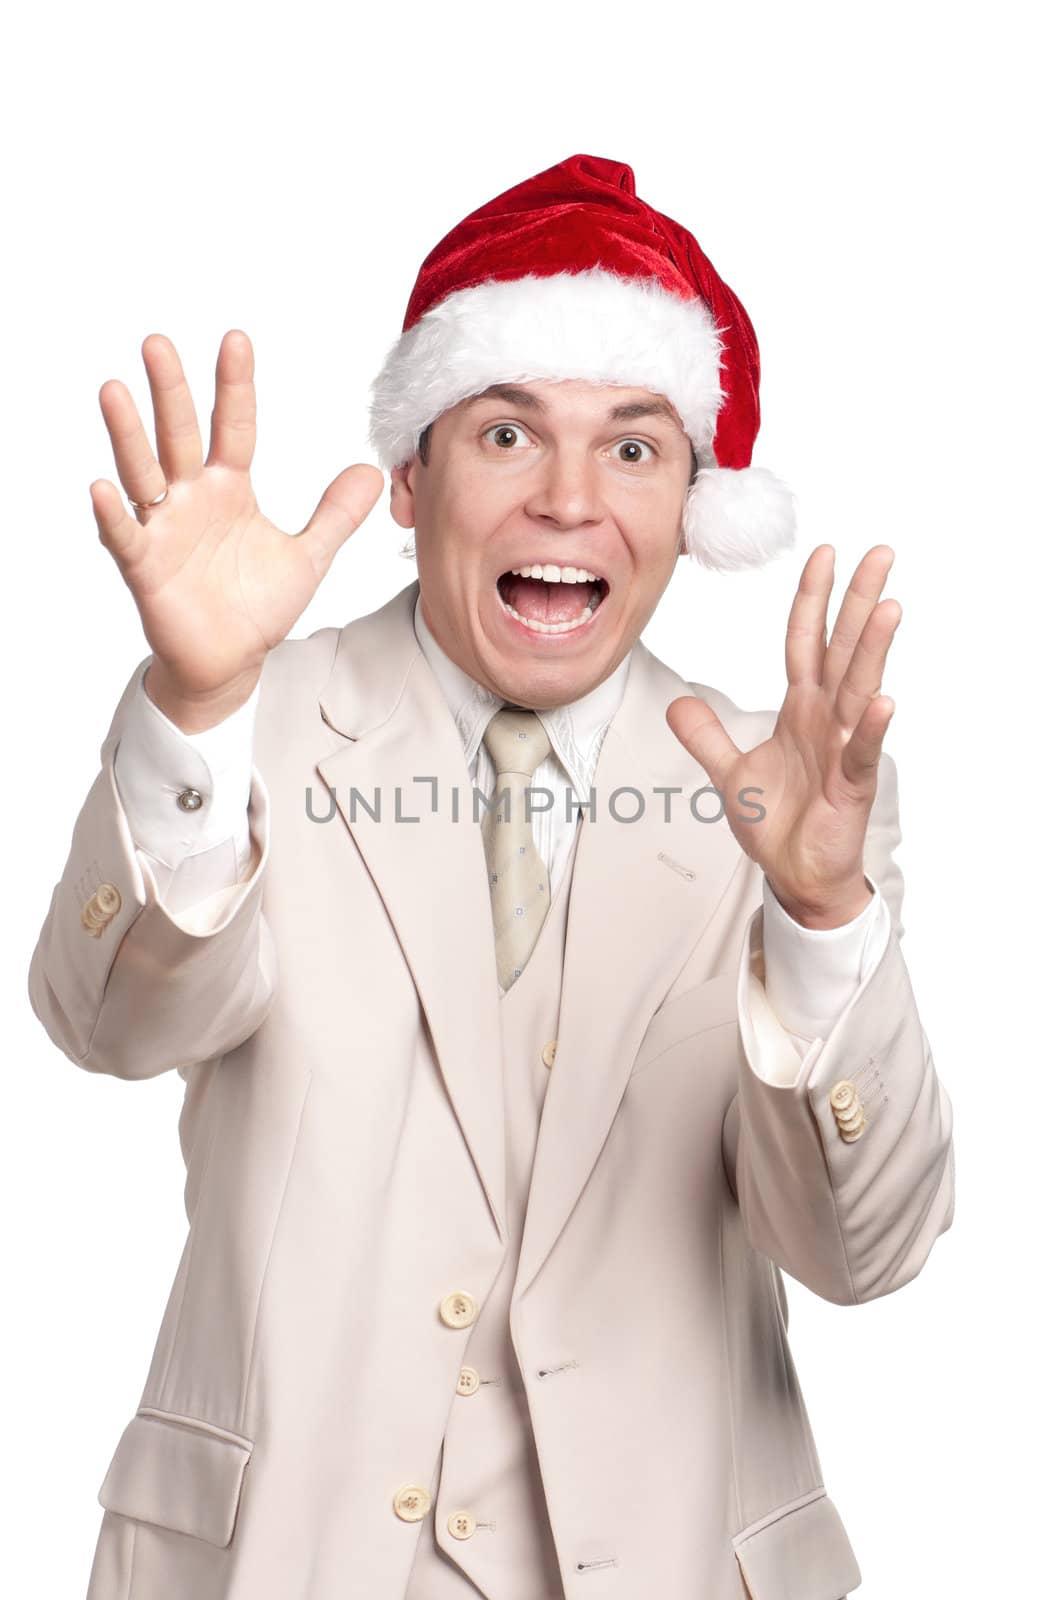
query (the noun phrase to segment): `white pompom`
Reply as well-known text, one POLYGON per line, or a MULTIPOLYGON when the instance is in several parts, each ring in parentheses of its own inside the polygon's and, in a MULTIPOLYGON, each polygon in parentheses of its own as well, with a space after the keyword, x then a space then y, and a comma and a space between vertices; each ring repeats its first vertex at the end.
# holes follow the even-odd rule
POLYGON ((698 471, 688 491, 682 524, 687 554, 709 570, 728 571, 759 567, 793 546, 796 532, 795 495, 782 481, 768 470, 752 466, 739 469, 705 466, 698 471))

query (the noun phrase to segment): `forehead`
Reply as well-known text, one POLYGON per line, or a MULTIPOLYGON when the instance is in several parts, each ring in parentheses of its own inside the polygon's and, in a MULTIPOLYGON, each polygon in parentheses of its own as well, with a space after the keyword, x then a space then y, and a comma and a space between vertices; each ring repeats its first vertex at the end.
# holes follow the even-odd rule
POLYGON ((455 409, 461 411, 489 402, 501 402, 510 406, 521 407, 544 416, 553 411, 576 408, 603 421, 628 421, 643 417, 657 417, 670 422, 681 432, 682 423, 670 401, 665 396, 640 388, 571 380, 497 383, 462 401, 455 409))

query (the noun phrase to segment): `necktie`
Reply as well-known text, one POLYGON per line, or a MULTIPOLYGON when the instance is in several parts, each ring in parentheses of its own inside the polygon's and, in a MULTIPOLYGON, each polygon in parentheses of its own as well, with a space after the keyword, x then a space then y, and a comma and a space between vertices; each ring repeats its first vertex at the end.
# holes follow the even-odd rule
POLYGON ((496 768, 496 782, 492 800, 481 821, 492 906, 498 979, 506 991, 520 974, 532 952, 550 905, 549 873, 534 844, 527 795, 533 773, 550 749, 549 736, 535 711, 506 706, 496 713, 484 732, 484 742, 496 768))

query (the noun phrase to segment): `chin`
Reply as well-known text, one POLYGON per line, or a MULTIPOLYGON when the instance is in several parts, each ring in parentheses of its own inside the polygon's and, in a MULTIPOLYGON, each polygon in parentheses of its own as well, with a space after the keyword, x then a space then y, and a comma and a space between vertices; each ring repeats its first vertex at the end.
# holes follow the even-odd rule
POLYGON ((503 698, 531 708, 548 709, 571 703, 589 692, 608 675, 615 653, 609 646, 604 633, 599 636, 600 648, 581 650, 578 654, 554 650, 541 644, 537 638, 530 643, 523 640, 500 651, 490 651, 493 669, 490 674, 491 685, 503 698))

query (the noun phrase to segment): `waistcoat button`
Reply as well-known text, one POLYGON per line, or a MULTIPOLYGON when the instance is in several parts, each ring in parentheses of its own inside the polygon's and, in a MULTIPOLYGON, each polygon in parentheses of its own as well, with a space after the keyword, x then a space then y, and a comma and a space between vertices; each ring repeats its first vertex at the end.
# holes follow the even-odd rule
POLYGON ((553 1066, 558 1042, 557 1039, 552 1039, 545 1044, 542 1050, 541 1056, 544 1063, 548 1068, 553 1066))

